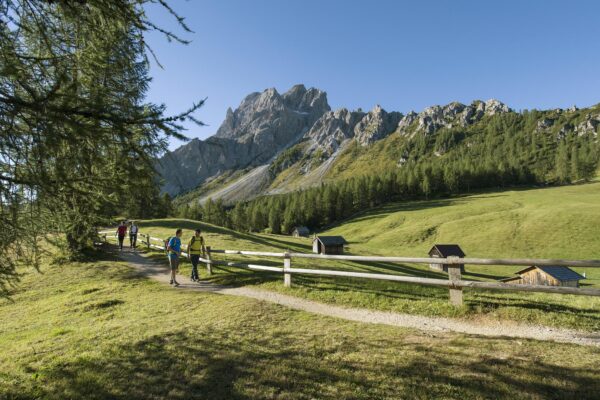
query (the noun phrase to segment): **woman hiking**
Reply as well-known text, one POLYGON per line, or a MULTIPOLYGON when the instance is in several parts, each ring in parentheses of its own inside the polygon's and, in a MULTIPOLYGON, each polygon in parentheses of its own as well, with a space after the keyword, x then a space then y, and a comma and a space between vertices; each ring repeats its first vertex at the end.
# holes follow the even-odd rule
POLYGON ((200 281, 197 268, 199 263, 200 256, 204 257, 206 253, 204 238, 201 235, 201 230, 196 228, 194 236, 190 240, 188 244, 188 251, 192 265, 191 282, 198 282, 200 281))
POLYGON ((170 284, 174 284, 176 286, 180 286, 176 279, 176 275, 178 271, 179 263, 179 259, 181 256, 181 243, 182 229, 177 229, 175 236, 170 238, 167 244, 167 250, 171 272, 170 273, 170 284))
POLYGON ((125 237, 127 233, 127 226, 125 221, 122 221, 120 225, 119 225, 115 234, 118 238, 119 248, 122 252, 123 248, 123 244, 125 237))
POLYGON ((137 225, 136 225, 135 221, 132 221, 130 225, 129 231, 130 245, 131 248, 134 249, 136 248, 137 239, 138 231, 139 230, 137 225))

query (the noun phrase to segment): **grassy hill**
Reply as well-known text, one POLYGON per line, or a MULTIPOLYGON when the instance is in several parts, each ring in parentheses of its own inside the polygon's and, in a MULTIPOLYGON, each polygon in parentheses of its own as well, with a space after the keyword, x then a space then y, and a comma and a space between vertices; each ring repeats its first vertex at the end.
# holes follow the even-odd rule
POLYGON ((534 189, 510 190, 455 197, 447 199, 408 202, 392 204, 365 212, 323 233, 345 235, 353 252, 387 255, 426 255, 433 243, 458 243, 469 257, 518 257, 600 259, 600 181, 588 184, 534 189))
MULTIPOLYGON (((521 257, 597 259, 600 252, 600 182, 584 185, 487 193, 442 200, 419 201, 394 204, 368 211, 328 230, 324 234, 341 234, 350 242, 349 251, 355 254, 425 256, 433 243, 459 243, 468 255, 486 257, 521 257)), ((292 289, 283 288, 281 275, 252 272, 232 267, 219 267, 212 277, 202 276, 214 282, 235 285, 252 285, 309 299, 342 305, 419 314, 499 321, 517 321, 590 330, 600 330, 600 299, 580 296, 472 290, 465 290, 465 307, 457 308, 448 304, 448 293, 446 289, 409 284, 311 276, 294 276, 292 289)), ((197 226, 203 227, 208 244, 217 249, 274 250, 311 251, 311 240, 278 235, 241 233, 192 220, 167 219, 140 222, 141 231, 166 239, 178 226, 185 230, 184 241, 197 226)), ((447 279, 446 273, 429 270, 426 265, 303 260, 295 259, 292 266, 377 272, 447 279)), ((465 278, 473 280, 495 280, 514 274, 520 267, 467 266, 465 278)), ((596 269, 575 269, 588 276, 581 284, 587 287, 600 287, 600 271, 596 269)), ((234 260, 257 260, 257 258, 215 255, 217 259, 234 260)), ((264 264, 281 265, 280 259, 260 260, 264 264)), ((165 257, 159 252, 155 252, 156 257, 165 257)))
POLYGON ((523 340, 473 337, 449 333, 422 334, 412 330, 351 322, 299 312, 245 298, 175 290, 138 275, 125 264, 107 255, 100 261, 43 265, 41 274, 25 267, 21 268, 22 280, 9 300, 0 298, 0 399, 121 399, 144 398, 197 399, 372 399, 425 398, 478 399, 492 396, 497 399, 538 398, 590 399, 597 397, 600 385, 596 375, 600 352, 590 347, 523 340))

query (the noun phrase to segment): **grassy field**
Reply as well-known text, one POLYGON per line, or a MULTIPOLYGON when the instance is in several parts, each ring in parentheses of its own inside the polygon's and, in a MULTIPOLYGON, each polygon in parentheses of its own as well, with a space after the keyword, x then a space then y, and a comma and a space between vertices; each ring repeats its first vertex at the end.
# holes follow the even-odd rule
POLYGON ((356 323, 318 316, 244 298, 175 290, 138 275, 126 265, 107 256, 101 261, 42 266, 42 274, 22 268, 23 278, 9 300, 0 300, 0 399, 130 399, 134 398, 211 399, 432 399, 528 398, 533 399, 594 399, 600 390, 598 375, 600 349, 580 346, 513 339, 468 337, 457 334, 425 334, 406 329, 356 323))
MULTIPOLYGON (((596 259, 600 258, 600 181, 587 184, 547 188, 514 190, 443 199, 392 204, 369 211, 333 228, 325 233, 343 235, 351 242, 350 250, 357 253, 426 255, 432 243, 459 243, 468 256, 479 257, 518 257, 596 259)), ((586 283, 600 284, 600 280, 596 279, 586 283)))
MULTIPOLYGON (((358 216, 326 232, 330 234, 343 234, 350 243, 349 252, 359 254, 425 256, 431 245, 443 242, 457 242, 469 256, 512 257, 520 256, 535 257, 597 258, 600 253, 600 183, 544 189, 499 192, 424 202, 410 202, 386 206, 358 216)), ((292 289, 283 288, 281 275, 246 271, 236 268, 219 267, 213 277, 202 276, 212 282, 233 285, 252 285, 301 297, 340 305, 436 316, 458 317, 486 321, 516 321, 594 331, 600 330, 600 299, 581 296, 465 290, 465 307, 457 308, 448 304, 448 293, 446 289, 390 282, 294 275, 292 289)), ((240 233, 194 221, 169 219, 141 222, 141 231, 167 238, 178 226, 185 230, 184 239, 189 238, 193 229, 199 226, 204 228, 207 241, 213 248, 224 249, 310 251, 311 239, 296 239, 284 236, 240 233)), ((399 265, 388 263, 365 263, 301 260, 295 259, 292 266, 370 271, 430 277, 447 278, 444 273, 433 271, 422 265, 399 265)), ((467 267, 465 279, 492 280, 511 275, 518 267, 467 267)), ((587 287, 600 287, 600 270, 585 269, 588 279, 582 282, 587 287)), ((218 259, 237 260, 241 257, 214 255, 218 259)), ((278 266, 282 260, 271 260, 278 266)), ((165 257, 159 252, 155 252, 156 257, 165 257)))

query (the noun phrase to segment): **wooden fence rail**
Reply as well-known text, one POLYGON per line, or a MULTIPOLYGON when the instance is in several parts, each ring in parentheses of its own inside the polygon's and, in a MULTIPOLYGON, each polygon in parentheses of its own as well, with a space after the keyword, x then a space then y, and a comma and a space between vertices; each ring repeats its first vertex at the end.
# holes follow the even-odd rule
MULTIPOLYGON (((531 265, 542 266, 563 266, 593 268, 600 268, 600 260, 529 259, 496 259, 451 257, 443 258, 417 257, 354 256, 350 255, 329 255, 288 252, 276 252, 233 250, 217 250, 207 246, 207 256, 199 260, 207 265, 207 273, 211 274, 213 265, 231 266, 252 270, 282 273, 284 277, 284 285, 289 288, 292 284, 292 274, 313 275, 395 281, 425 285, 447 287, 449 291, 450 302, 455 305, 462 305, 462 288, 471 288, 493 290, 501 290, 581 295, 590 296, 600 296, 600 289, 503 283, 499 282, 491 282, 462 280, 460 265, 527 266, 531 265), (427 264, 445 264, 448 268, 448 279, 427 278, 411 276, 336 270, 296 268, 292 268, 292 258, 357 261, 366 262, 414 263, 427 264), (212 254, 238 255, 260 257, 283 258, 283 267, 278 267, 237 262, 219 261, 213 259, 212 254)), ((146 242, 139 240, 149 248, 165 250, 165 240, 142 234, 137 234, 142 238, 146 238, 146 242)), ((112 234, 112 232, 99 232, 107 241, 107 234, 112 234)), ((182 252, 183 256, 188 257, 188 253, 182 252)))

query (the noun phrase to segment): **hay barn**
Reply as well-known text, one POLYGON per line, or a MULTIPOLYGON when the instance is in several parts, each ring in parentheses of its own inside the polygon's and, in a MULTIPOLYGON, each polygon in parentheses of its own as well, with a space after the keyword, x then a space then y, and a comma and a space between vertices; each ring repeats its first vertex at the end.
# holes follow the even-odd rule
POLYGON ((313 240, 313 252, 318 254, 341 255, 344 251, 344 247, 347 243, 345 239, 341 236, 316 236, 313 240))
POLYGON ((501 282, 513 284, 539 285, 552 286, 579 287, 579 281, 586 278, 566 266, 532 266, 517 272, 517 276, 502 279, 501 282))
MULTIPOLYGON (((450 256, 463 257, 466 255, 462 250, 457 244, 435 244, 429 252, 429 256, 433 258, 446 258, 450 256)), ((430 264, 430 269, 441 271, 448 272, 448 264, 430 264)), ((460 267, 461 273, 464 273, 464 264, 461 264, 460 267)))
POLYGON ((310 230, 305 226, 301 226, 294 228, 294 230, 292 232, 292 236, 295 237, 299 238, 300 237, 308 237, 310 234, 310 230))

